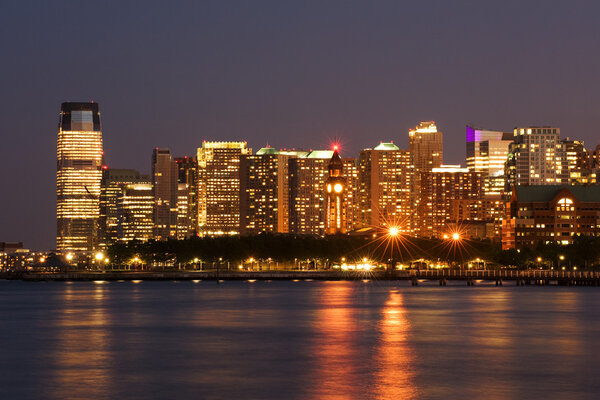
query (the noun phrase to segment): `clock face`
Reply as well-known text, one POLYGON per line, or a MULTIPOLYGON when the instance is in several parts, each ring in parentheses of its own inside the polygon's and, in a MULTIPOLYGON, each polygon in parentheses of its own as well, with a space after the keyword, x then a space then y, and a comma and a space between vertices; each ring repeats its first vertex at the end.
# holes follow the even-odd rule
POLYGON ((331 184, 328 184, 327 187, 327 192, 331 192, 332 191, 332 187, 331 184))
POLYGON ((334 190, 336 193, 340 193, 343 189, 343 187, 340 183, 336 183, 334 186, 334 190))

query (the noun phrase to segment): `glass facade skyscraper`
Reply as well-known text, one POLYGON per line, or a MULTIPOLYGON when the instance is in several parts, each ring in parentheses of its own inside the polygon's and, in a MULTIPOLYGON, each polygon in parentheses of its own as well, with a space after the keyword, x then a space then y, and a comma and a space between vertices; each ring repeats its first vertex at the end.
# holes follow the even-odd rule
POLYGON ((92 251, 98 246, 98 237, 99 200, 101 188, 103 147, 99 108, 97 103, 76 103, 68 102, 62 103, 59 121, 57 147, 57 237, 56 246, 58 251, 92 251))

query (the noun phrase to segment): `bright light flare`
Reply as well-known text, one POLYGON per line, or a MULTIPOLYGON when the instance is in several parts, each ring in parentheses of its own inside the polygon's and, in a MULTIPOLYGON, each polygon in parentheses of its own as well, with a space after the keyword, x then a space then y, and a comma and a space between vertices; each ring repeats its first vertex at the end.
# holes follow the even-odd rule
POLYGON ((390 227, 388 231, 389 235, 392 236, 397 236, 400 232, 399 228, 395 227, 390 227))
POLYGON ((466 229, 459 224, 452 224, 447 227, 446 233, 442 235, 443 242, 438 245, 447 249, 446 257, 452 257, 454 258, 458 256, 462 259, 469 256, 470 251, 466 248, 473 247, 469 245, 468 233, 466 229))

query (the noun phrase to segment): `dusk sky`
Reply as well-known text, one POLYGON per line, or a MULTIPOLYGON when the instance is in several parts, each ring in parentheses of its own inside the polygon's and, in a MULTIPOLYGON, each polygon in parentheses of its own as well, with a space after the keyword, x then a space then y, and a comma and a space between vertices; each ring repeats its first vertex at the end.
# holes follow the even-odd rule
POLYGON ((149 174, 152 147, 169 147, 175 155, 192 155, 203 140, 247 140, 254 151, 263 146, 312 149, 328 147, 334 137, 342 142, 342 156, 356 156, 359 150, 390 140, 406 149, 408 130, 422 120, 434 120, 444 133, 445 163, 465 163, 465 123, 490 129, 509 130, 518 125, 552 125, 561 128, 562 137, 582 138, 589 148, 600 142, 600 52, 600 2, 594 1, 410 1, 337 1, 292 2, 280 1, 145 1, 135 2, 113 1, 4 1, 0 7, 1 92, 0 97, 1 132, 0 241, 23 241, 26 248, 43 250, 55 248, 56 146, 58 115, 62 101, 96 101, 101 108, 105 157, 110 168, 134 168, 149 174))

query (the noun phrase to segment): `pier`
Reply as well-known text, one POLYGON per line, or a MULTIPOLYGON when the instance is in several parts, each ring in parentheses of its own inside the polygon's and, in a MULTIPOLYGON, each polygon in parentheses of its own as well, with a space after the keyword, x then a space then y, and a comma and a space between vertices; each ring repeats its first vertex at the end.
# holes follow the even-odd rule
POLYGON ((510 283, 517 286, 540 285, 589 286, 600 286, 600 271, 514 270, 471 270, 449 269, 432 269, 434 270, 370 271, 313 270, 305 271, 220 271, 215 270, 203 271, 92 271, 52 272, 41 272, 21 271, 0 273, 0 279, 32 281, 139 281, 205 280, 210 281, 243 280, 368 280, 409 281, 414 287, 426 281, 438 281, 440 286, 446 286, 449 281, 459 281, 464 282, 466 286, 473 286, 484 281, 494 282, 496 286, 502 286, 510 283))

